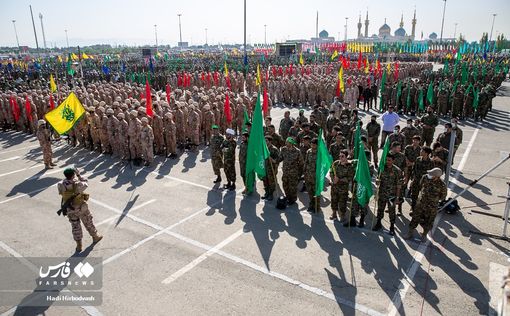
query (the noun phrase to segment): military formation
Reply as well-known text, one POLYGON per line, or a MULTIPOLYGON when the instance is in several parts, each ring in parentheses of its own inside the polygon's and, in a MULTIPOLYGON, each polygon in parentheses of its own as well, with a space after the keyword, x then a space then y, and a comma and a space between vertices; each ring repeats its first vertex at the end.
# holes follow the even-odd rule
MULTIPOLYGON (((255 71, 243 76, 241 72, 231 71, 229 75, 196 70, 188 76, 181 72, 166 74, 166 89, 146 91, 146 84, 118 80, 85 82, 69 81, 60 82, 58 93, 50 93, 43 78, 0 93, 0 123, 4 130, 11 129, 35 134, 41 144, 45 167, 52 168, 51 140, 58 137, 43 118, 52 106, 73 90, 87 111, 67 135, 70 145, 86 148, 136 164, 153 165, 155 155, 164 159, 174 159, 186 151, 195 152, 202 148, 210 152, 215 185, 224 182, 224 189, 236 190, 236 162, 244 184, 246 180, 246 158, 253 112, 259 91, 264 99, 265 137, 269 152, 265 165, 264 193, 261 197, 267 201, 284 196, 288 206, 297 202, 299 191, 308 193, 308 212, 321 212, 321 198, 315 194, 318 134, 321 129, 333 162, 330 172, 331 219, 340 221, 346 226, 364 226, 368 208, 357 205, 353 193, 356 186, 354 179, 357 160, 353 160, 354 133, 358 125, 376 186, 376 216, 371 229, 380 231, 385 212, 389 214, 389 234, 394 235, 397 215, 402 215, 402 204, 406 197, 410 205, 412 219, 407 237, 411 236, 419 223, 423 226, 425 235, 431 227, 438 202, 446 197, 446 188, 439 184, 441 175, 446 171, 452 131, 456 131, 453 155, 462 142, 462 131, 457 125, 459 120, 469 119, 484 120, 491 109, 496 90, 505 78, 506 73, 492 64, 483 65, 484 72, 475 64, 468 67, 467 76, 455 70, 432 71, 432 63, 396 63, 382 65, 389 73, 383 84, 382 77, 355 67, 344 70, 344 91, 339 91, 337 71, 333 63, 320 63, 302 66, 284 65, 263 67, 261 80, 255 71), (271 107, 276 104, 311 108, 311 113, 306 117, 304 109, 294 118, 287 110, 276 128, 271 116, 271 107), (378 110, 382 115, 371 113, 371 120, 365 127, 358 116, 359 111, 378 110), (433 139, 441 117, 449 119, 442 134, 433 139), (389 147, 383 162, 379 161, 379 152, 387 143, 389 147), (401 127, 398 123, 399 115, 408 114, 406 125, 401 127), (147 102, 150 97, 153 114, 147 112, 147 102), (280 177, 283 191, 279 187, 280 177)), ((75 240, 81 235, 73 225, 75 240)), ((93 237, 96 231, 86 226, 93 237)))

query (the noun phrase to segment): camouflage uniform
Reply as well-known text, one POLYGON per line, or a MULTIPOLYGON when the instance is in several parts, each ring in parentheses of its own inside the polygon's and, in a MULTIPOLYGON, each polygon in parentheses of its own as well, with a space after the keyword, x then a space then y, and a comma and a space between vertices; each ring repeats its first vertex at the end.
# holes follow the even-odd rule
POLYGON ((304 163, 303 157, 299 149, 294 146, 290 148, 284 146, 281 150, 279 160, 281 162, 283 162, 282 169, 283 173, 282 177, 283 187, 288 203, 294 203, 297 199, 297 189, 299 181, 300 176, 301 176, 304 163))
POLYGON ((225 139, 222 135, 218 134, 219 135, 213 135, 210 140, 210 146, 211 160, 214 174, 219 177, 221 176, 221 168, 223 168, 223 159, 222 146, 225 140, 225 139))
POLYGON ((308 194, 309 198, 309 209, 313 210, 316 212, 320 211, 320 207, 319 198, 315 196, 316 172, 317 150, 311 148, 306 152, 306 156, 304 162, 304 176, 308 194))
POLYGON ((440 179, 429 179, 427 175, 423 175, 420 182, 420 189, 415 208, 413 212, 411 221, 409 225, 411 229, 415 229, 420 223, 423 227, 425 235, 432 227, 438 208, 438 202, 445 199, 447 194, 447 189, 445 183, 440 179))
POLYGON ((342 150, 346 149, 345 142, 345 138, 341 143, 337 143, 336 141, 330 145, 329 150, 330 153, 333 159, 333 160, 338 159, 339 155, 342 150))
POLYGON ((386 204, 388 207, 390 223, 394 223, 396 218, 395 209, 395 200, 392 204, 388 199, 397 197, 397 193, 400 189, 402 180, 401 174, 402 174, 401 170, 394 164, 390 169, 387 165, 384 170, 380 175, 380 182, 378 190, 378 200, 377 219, 382 220, 386 204))
POLYGON ((410 188, 411 192, 411 198, 412 202, 411 205, 413 209, 416 203, 420 189, 420 181, 423 176, 428 172, 426 171, 434 168, 434 162, 430 159, 423 159, 420 155, 416 160, 413 166, 412 173, 412 180, 410 188))
POLYGON ((224 170, 226 177, 227 181, 235 184, 236 179, 235 160, 235 155, 236 141, 233 139, 225 139, 222 144, 223 152, 223 156, 224 170))
POLYGON ((243 140, 240 144, 239 149, 239 164, 241 176, 243 180, 243 183, 246 184, 246 166, 247 154, 248 142, 243 140))
POLYGON ((43 127, 39 127, 36 134, 37 138, 38 139, 42 149, 44 163, 46 167, 51 167, 52 161, 52 154, 51 145, 50 134, 48 129, 43 127))
POLYGON ((330 175, 332 179, 338 178, 338 183, 332 183, 331 190, 331 199, 332 217, 337 217, 338 212, 343 219, 347 211, 348 196, 349 190, 349 184, 351 184, 353 179, 355 170, 353 164, 350 162, 348 162, 344 165, 341 164, 340 160, 336 160, 333 164, 331 168, 330 175))
POLYGON ((374 164, 377 166, 378 164, 378 139, 380 134, 381 128, 380 124, 376 122, 375 123, 371 122, 369 122, 366 126, 367 133, 368 147, 372 154, 374 164))
POLYGON ((73 239, 76 241, 81 241, 83 236, 81 224, 82 223, 93 238, 97 237, 97 231, 93 223, 93 218, 90 212, 86 201, 88 198, 88 194, 83 193, 88 186, 87 182, 83 181, 66 179, 58 184, 58 191, 61 196, 62 194, 62 203, 64 203, 75 194, 76 196, 67 211, 67 216, 72 228, 73 239))
POLYGON ((280 153, 278 148, 272 144, 268 142, 268 148, 270 155, 265 161, 266 175, 263 179, 264 186, 268 199, 272 199, 276 187, 278 168, 278 162, 280 153))
POLYGON ((428 146, 430 146, 433 140, 433 137, 435 132, 435 128, 439 123, 439 121, 436 115, 432 113, 431 114, 427 113, 421 118, 421 122, 425 125, 423 126, 422 139, 422 146, 424 143, 428 146))
POLYGON ((147 125, 142 127, 140 140, 142 149, 143 156, 146 162, 146 163, 150 164, 153 162, 154 156, 153 146, 154 140, 154 136, 153 131, 151 126, 147 125))
POLYGON ((289 132, 291 128, 294 124, 294 120, 289 117, 290 118, 283 118, 280 122, 279 129, 279 133, 283 139, 285 139, 289 136, 289 132))

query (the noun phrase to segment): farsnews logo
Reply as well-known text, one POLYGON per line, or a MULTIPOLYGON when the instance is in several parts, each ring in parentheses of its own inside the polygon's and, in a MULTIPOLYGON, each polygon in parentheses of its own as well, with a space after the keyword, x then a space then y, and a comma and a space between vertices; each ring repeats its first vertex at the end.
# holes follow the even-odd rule
MULTIPOLYGON (((43 267, 41 265, 39 272, 39 276, 42 278, 68 278, 71 273, 70 263, 68 261, 64 261, 57 265, 53 266, 49 266, 46 268, 46 272, 43 271, 43 267)), ((87 278, 93 274, 94 270, 93 266, 87 262, 84 264, 81 262, 79 262, 74 269, 75 274, 80 278, 84 277, 87 278)))

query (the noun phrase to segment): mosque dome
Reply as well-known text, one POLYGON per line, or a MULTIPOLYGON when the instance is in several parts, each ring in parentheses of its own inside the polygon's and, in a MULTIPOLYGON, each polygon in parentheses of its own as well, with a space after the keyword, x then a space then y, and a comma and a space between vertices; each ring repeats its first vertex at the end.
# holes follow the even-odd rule
POLYGON ((437 40, 437 34, 434 32, 433 32, 429 35, 429 39, 435 40, 436 38, 437 40))
POLYGON ((322 30, 319 34, 319 38, 327 38, 329 37, 329 33, 325 30, 322 30))
POLYGON ((379 29, 379 37, 390 36, 391 34, 391 29, 385 22, 379 29))
POLYGON ((397 29, 394 33, 395 36, 398 37, 404 37, 406 36, 406 32, 404 28, 401 27, 397 29))

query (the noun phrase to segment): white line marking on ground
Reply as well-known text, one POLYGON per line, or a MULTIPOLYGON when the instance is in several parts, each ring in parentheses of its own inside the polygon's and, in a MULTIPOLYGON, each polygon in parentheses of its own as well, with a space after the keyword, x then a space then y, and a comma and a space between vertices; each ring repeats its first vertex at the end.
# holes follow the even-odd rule
POLYGON ((162 281, 163 284, 169 284, 193 269, 196 266, 211 256, 230 243, 235 240, 243 234, 243 229, 241 229, 236 232, 215 246, 211 248, 204 253, 182 268, 177 271, 167 278, 162 281))
MULTIPOLYGON (((128 210, 128 213, 125 214, 126 217, 128 217, 133 220, 146 225, 153 228, 157 230, 159 230, 163 229, 161 226, 153 224, 129 213, 129 212, 134 211, 141 208, 146 206, 156 201, 156 199, 152 199, 141 204, 128 210)), ((110 220, 118 217, 118 215, 122 216, 123 213, 122 210, 117 209, 106 204, 102 202, 92 198, 90 198, 89 201, 102 207, 110 210, 118 214, 109 219, 105 220, 106 221, 110 221, 110 220)))
MULTIPOLYGON (((25 258, 19 253, 15 250, 4 243, 5 242, 0 241, 0 247, 19 260, 22 264, 26 266, 33 271, 38 273, 39 269, 32 263, 25 258)), ((92 306, 81 306, 76 302, 75 304, 83 309, 91 316, 99 316, 103 314, 96 308, 92 306)), ((5 316, 9 315, 14 314, 18 306, 14 306, 14 307, 5 312, 0 315, 5 316)), ((74 294, 74 292, 70 291, 69 292, 74 294)))
POLYGON ((8 161, 15 160, 20 158, 20 156, 16 156, 8 158, 1 160, 0 159, 0 163, 3 162, 8 161))
MULTIPOLYGON (((426 242, 420 244, 419 248, 414 254, 411 265, 400 282, 397 290, 388 306, 388 315, 393 316, 397 315, 404 299, 411 285, 414 285, 413 279, 418 270, 427 248, 430 244, 430 239, 427 239, 426 242)), ((467 161, 469 155, 478 133, 479 129, 477 128, 474 132, 464 153, 454 176, 451 180, 451 183, 457 183, 457 179, 467 161)), ((433 236, 440 220, 442 217, 443 211, 437 215, 429 236, 433 236)))
MULTIPOLYGON (((364 305, 347 300, 339 296, 335 296, 334 294, 309 285, 274 271, 270 271, 266 268, 221 250, 216 250, 216 254, 217 254, 234 262, 240 264, 267 275, 293 285, 301 287, 303 289, 316 295, 324 297, 336 302, 354 309, 369 315, 378 316, 382 316, 383 314, 364 305)), ((190 244, 208 251, 213 248, 198 241, 194 240, 172 231, 166 231, 166 233, 178 239, 190 244)))
MULTIPOLYGON (((113 211, 118 214, 122 214, 122 211, 109 206, 94 199, 91 199, 91 202, 113 211)), ((158 200, 154 199, 153 199, 148 201, 147 201, 128 210, 128 212, 131 212, 137 210, 150 204, 158 200)), ((109 222, 119 217, 118 215, 114 215, 114 216, 108 218, 100 222, 95 225, 97 227, 109 222)))
POLYGON ((2 154, 18 151, 32 148, 39 147, 41 146, 39 145, 31 145, 33 146, 29 146, 21 148, 9 150, 4 151, 0 151, 0 154, 2 154))
MULTIPOLYGON (((155 171, 153 171, 150 173, 157 175, 162 176, 165 178, 183 183, 198 187, 203 188, 207 190, 211 190, 213 188, 203 185, 199 184, 185 180, 177 178, 172 176, 166 175, 161 174, 155 171)), ((141 169, 143 170, 141 171, 148 172, 150 172, 149 171, 141 169)))

